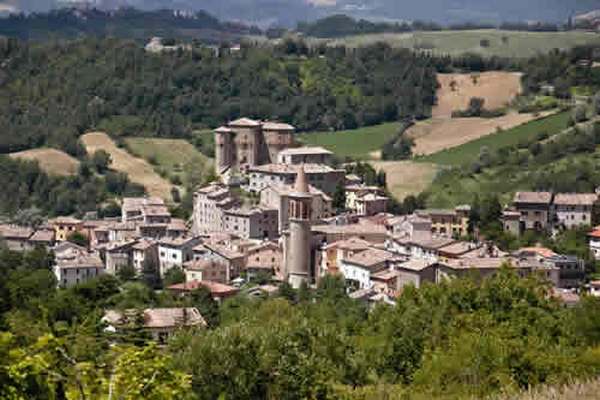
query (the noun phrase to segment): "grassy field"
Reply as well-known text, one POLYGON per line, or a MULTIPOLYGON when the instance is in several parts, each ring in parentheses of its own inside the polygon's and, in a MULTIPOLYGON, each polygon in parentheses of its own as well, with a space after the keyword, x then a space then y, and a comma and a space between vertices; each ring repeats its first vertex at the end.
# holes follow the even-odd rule
POLYGON ((357 35, 329 41, 328 44, 333 46, 343 44, 350 47, 357 47, 383 41, 395 47, 401 47, 415 49, 426 49, 438 54, 444 54, 457 55, 469 52, 489 56, 518 57, 527 57, 539 53, 545 53, 557 48, 565 49, 584 44, 600 44, 600 36, 594 33, 582 32, 525 32, 494 30, 469 30, 467 31, 453 31, 376 34, 357 35), (485 47, 480 46, 483 39, 489 41, 489 46, 485 47))
POLYGON ((79 161, 65 152, 56 149, 46 148, 39 148, 9 154, 11 155, 9 157, 27 160, 35 160, 43 170, 49 174, 63 176, 76 174, 79 166, 79 161))
POLYGON ((501 147, 516 145, 523 140, 534 137, 540 133, 545 132, 550 135, 556 134, 566 128, 570 113, 568 112, 563 112, 542 119, 533 121, 507 130, 498 132, 447 150, 444 150, 422 158, 423 161, 444 165, 461 165, 470 160, 474 159, 479 155, 481 147, 486 146, 489 150, 497 149, 501 147))
POLYGON ((386 172, 387 185, 390 192, 396 199, 401 200, 410 195, 415 195, 422 192, 430 186, 436 175, 438 168, 435 164, 420 162, 416 162, 408 161, 374 161, 370 162, 377 171, 382 170, 386 172))
POLYGON ((106 151, 111 155, 112 161, 111 168, 126 173, 131 181, 143 185, 150 195, 161 197, 168 201, 172 201, 171 192, 172 185, 165 179, 156 173, 151 165, 143 159, 135 157, 123 149, 119 148, 107 134, 102 132, 91 132, 80 137, 89 154, 101 149, 106 151))
POLYGON ((190 143, 182 139, 140 138, 126 138, 127 146, 131 153, 144 159, 155 166, 157 171, 163 176, 172 179, 176 176, 183 183, 192 178, 205 175, 212 166, 213 161, 201 153, 190 143))
POLYGON ((350 157, 354 159, 368 159, 372 158, 372 153, 380 150, 383 145, 392 138, 393 138, 402 125, 398 121, 393 123, 386 123, 378 125, 351 130, 332 132, 319 132, 307 133, 299 135, 300 141, 308 145, 319 146, 325 147, 333 152, 340 158, 350 157))

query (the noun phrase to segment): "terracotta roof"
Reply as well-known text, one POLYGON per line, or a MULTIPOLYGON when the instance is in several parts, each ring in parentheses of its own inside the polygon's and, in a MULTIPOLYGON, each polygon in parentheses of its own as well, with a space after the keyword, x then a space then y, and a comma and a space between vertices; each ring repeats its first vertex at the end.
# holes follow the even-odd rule
POLYGON ((595 229, 589 233, 588 234, 589 237, 598 238, 600 239, 600 229, 595 229))
POLYGON ((137 243, 132 246, 133 249, 142 251, 157 245, 156 241, 144 238, 139 240, 138 239, 137 243))
POLYGON ((63 224, 67 225, 72 224, 74 225, 82 223, 82 221, 78 219, 71 217, 58 217, 47 221, 50 223, 55 225, 60 224, 58 225, 63 224))
POLYGON ((600 288, 600 280, 596 280, 595 281, 591 281, 590 280, 589 285, 595 288, 600 288))
POLYGON ((239 118, 239 119, 229 122, 228 126, 233 127, 257 127, 261 126, 261 122, 252 119, 246 118, 239 118))
POLYGON ((172 218, 170 222, 167 227, 168 230, 187 230, 186 223, 183 219, 176 218, 172 218))
POLYGON ((0 225, 0 236, 5 238, 16 239, 20 239, 25 240, 30 238, 34 231, 30 228, 21 226, 13 225, 0 225))
POLYGON ((357 237, 351 237, 351 238, 334 242, 325 246, 325 249, 337 248, 347 250, 365 250, 369 248, 372 244, 372 243, 357 237))
POLYGON ((398 277, 400 274, 400 272, 396 270, 382 270, 372 274, 372 279, 386 281, 388 281, 398 277))
POLYGON ((141 209, 143 214, 147 216, 169 216, 171 215, 167 207, 163 205, 144 205, 141 209))
POLYGON ((549 258, 557 255, 557 253, 556 253, 550 249, 543 247, 523 247, 525 248, 521 248, 515 252, 516 254, 529 253, 533 253, 546 258, 549 258))
POLYGON ((420 259, 411 259, 403 263, 397 265, 397 268, 410 270, 413 271, 421 271, 429 267, 430 266, 435 264, 435 263, 428 260, 420 259))
POLYGON ((53 242, 55 238, 55 232, 52 230, 38 230, 34 232, 34 233, 29 239, 30 241, 35 242, 53 242))
POLYGON ((313 232, 320 232, 328 234, 344 234, 348 235, 375 234, 386 234, 387 232, 386 228, 382 225, 369 223, 361 224, 355 223, 357 224, 337 225, 313 225, 311 228, 313 232))
MULTIPOLYGON (((171 328, 186 326, 205 326, 206 322, 196 307, 177 308, 173 308, 150 308, 143 310, 144 327, 152 329, 171 328)), ((126 310, 124 313, 116 310, 109 310, 105 312, 103 320, 112 325, 122 325, 128 322, 128 319, 135 316, 137 310, 126 310)))
POLYGON ((555 196, 554 200, 554 204, 559 205, 581 205, 590 206, 594 204, 598 199, 598 195, 591 193, 583 193, 579 194, 575 193, 560 193, 555 196))
POLYGON ((180 236, 182 237, 170 238, 164 238, 160 240, 159 244, 162 245, 176 247, 184 246, 185 245, 196 239, 197 239, 197 237, 191 236, 185 237, 187 236, 180 236))
POLYGON ((376 268, 382 266, 381 264, 391 260, 396 259, 396 255, 387 251, 371 248, 366 250, 352 256, 344 260, 344 262, 349 263, 370 269, 376 268))
POLYGON ((461 255, 468 252, 476 250, 483 246, 479 244, 470 243, 470 242, 459 241, 437 249, 441 252, 453 255, 461 255))
POLYGON ((516 192, 513 201, 515 203, 523 203, 544 204, 550 204, 552 200, 552 193, 548 192, 516 192))
POLYGON ((210 250, 216 253, 229 260, 243 258, 244 254, 236 251, 232 249, 226 247, 222 245, 216 244, 205 243, 205 247, 210 250))
POLYGON ((192 291, 196 290, 201 287, 205 287, 210 291, 213 296, 229 296, 234 295, 239 292, 239 289, 235 287, 211 281, 205 281, 193 280, 188 282, 172 285, 166 288, 169 290, 178 291, 192 291))
POLYGON ((73 258, 56 258, 56 265, 61 269, 73 269, 80 268, 78 269, 91 268, 104 268, 104 264, 98 255, 91 253, 76 254, 73 258))

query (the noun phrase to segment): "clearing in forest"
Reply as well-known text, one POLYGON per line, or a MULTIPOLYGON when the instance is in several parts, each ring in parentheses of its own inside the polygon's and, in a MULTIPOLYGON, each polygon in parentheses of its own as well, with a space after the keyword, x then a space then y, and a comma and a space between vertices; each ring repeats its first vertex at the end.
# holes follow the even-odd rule
POLYGON ((143 159, 135 157, 123 149, 119 148, 109 136, 103 132, 91 132, 82 136, 81 139, 89 154, 93 154, 96 150, 104 150, 110 154, 112 161, 111 168, 118 171, 126 173, 132 182, 140 184, 144 186, 149 194, 153 196, 158 196, 168 201, 171 201, 171 191, 172 185, 166 180, 156 173, 151 165, 143 159))
POLYGON ((11 158, 37 161, 41 168, 47 173, 53 175, 66 176, 76 174, 79 166, 79 162, 77 159, 62 151, 57 149, 47 148, 37 148, 39 149, 34 149, 17 152, 9 154, 11 158))

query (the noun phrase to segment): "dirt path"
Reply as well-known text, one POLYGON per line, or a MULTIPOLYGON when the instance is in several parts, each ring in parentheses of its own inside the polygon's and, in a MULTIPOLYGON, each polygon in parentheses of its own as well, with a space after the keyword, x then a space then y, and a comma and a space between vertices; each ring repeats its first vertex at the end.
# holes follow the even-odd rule
POLYGON ((143 185, 151 196, 158 196, 168 201, 172 201, 171 194, 172 185, 155 172, 150 164, 140 158, 136 158, 126 151, 117 147, 111 138, 106 133, 100 132, 91 132, 82 136, 81 139, 90 154, 97 150, 101 149, 106 151, 111 155, 112 161, 111 168, 128 174, 130 181, 143 185))

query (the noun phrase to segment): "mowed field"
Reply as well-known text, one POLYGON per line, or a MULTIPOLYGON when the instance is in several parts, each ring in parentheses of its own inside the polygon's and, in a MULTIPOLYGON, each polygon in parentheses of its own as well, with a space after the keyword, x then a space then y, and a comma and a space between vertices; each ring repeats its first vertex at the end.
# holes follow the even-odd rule
POLYGON ((495 109, 504 107, 521 92, 521 73, 517 73, 500 71, 491 71, 480 73, 464 74, 454 73, 437 75, 439 86, 437 93, 438 102, 432 111, 432 118, 443 117, 451 117, 452 111, 463 110, 467 108, 472 97, 479 97, 485 99, 484 107, 488 109, 495 109))
POLYGON ((382 170, 386 173, 387 186, 390 192, 396 199, 401 200, 410 195, 415 195, 425 190, 432 183, 439 168, 436 164, 424 162, 407 161, 372 161, 370 162, 377 171, 382 170))
POLYGON ((208 173, 213 164, 213 160, 205 156, 201 153, 190 143, 182 139, 144 138, 128 138, 126 141, 128 147, 132 153, 143 158, 148 161, 152 160, 170 176, 178 175, 183 181, 188 174, 201 175, 208 173))
POLYGON ((561 132, 567 128, 570 115, 568 111, 549 116, 517 126, 511 129, 494 133, 452 148, 434 153, 424 158, 425 161, 443 165, 461 165, 476 158, 479 154, 482 147, 486 147, 491 151, 503 147, 517 145, 522 141, 532 138, 541 133, 545 133, 551 136, 561 132))
POLYGON ((75 174, 77 173, 79 165, 79 160, 60 150, 49 148, 39 148, 37 149, 27 150, 19 152, 11 153, 10 157, 18 159, 29 160, 36 160, 42 169, 49 174, 63 176, 75 174))
POLYGON ((457 55, 467 53, 474 53, 486 56, 517 57, 527 57, 542 53, 546 53, 556 48, 566 49, 585 44, 600 44, 600 36, 594 33, 574 31, 568 32, 536 32, 506 31, 494 29, 487 30, 476 30, 400 33, 375 34, 355 35, 333 40, 326 40, 330 46, 343 45, 350 47, 357 47, 364 46, 378 42, 384 42, 396 47, 430 51, 436 54, 442 54, 457 55), (489 46, 481 46, 483 40, 489 41, 489 46))
POLYGON ((332 151, 340 158, 350 157, 356 159, 367 159, 371 158, 373 152, 379 151, 383 145, 395 136, 402 124, 398 122, 386 123, 378 125, 351 130, 331 132, 318 132, 306 133, 299 135, 299 140, 307 145, 324 147, 332 151))
POLYGON ((171 201, 171 191, 172 185, 166 180, 156 173, 151 165, 143 159, 135 157, 123 149, 118 148, 112 139, 106 133, 100 132, 91 132, 82 136, 81 139, 89 154, 91 154, 97 150, 103 149, 110 154, 112 159, 111 169, 126 173, 131 181, 143 185, 150 195, 162 197, 166 200, 171 201))

